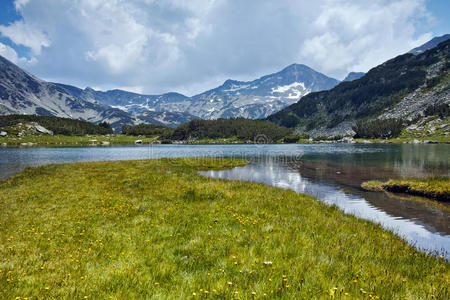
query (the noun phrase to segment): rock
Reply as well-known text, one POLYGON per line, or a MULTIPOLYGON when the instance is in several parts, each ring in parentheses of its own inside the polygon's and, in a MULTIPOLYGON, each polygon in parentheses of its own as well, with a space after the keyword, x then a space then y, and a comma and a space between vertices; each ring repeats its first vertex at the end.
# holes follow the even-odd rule
POLYGON ((0 145, 4 146, 7 146, 7 143, 3 143, 0 145))
POLYGON ((106 141, 102 141, 101 144, 104 145, 110 145, 110 142, 106 141))
POLYGON ((364 140, 360 142, 363 144, 372 144, 372 142, 367 140, 364 140))
POLYGON ((355 143, 354 139, 351 137, 345 137, 340 140, 339 141, 339 142, 348 143, 355 143))
POLYGON ((2 137, 6 137, 7 136, 7 132, 3 131, 0 131, 0 136, 2 137))
POLYGON ((142 140, 137 140, 133 143, 138 144, 142 144, 143 143, 142 140))
POLYGON ((53 131, 47 129, 42 126, 38 125, 34 125, 34 127, 36 130, 37 131, 41 133, 52 135, 53 135, 53 131))
POLYGON ((96 139, 93 139, 89 140, 89 142, 97 142, 97 140, 96 139))
POLYGON ((419 144, 422 142, 416 139, 414 139, 414 140, 410 142, 413 144, 419 144))

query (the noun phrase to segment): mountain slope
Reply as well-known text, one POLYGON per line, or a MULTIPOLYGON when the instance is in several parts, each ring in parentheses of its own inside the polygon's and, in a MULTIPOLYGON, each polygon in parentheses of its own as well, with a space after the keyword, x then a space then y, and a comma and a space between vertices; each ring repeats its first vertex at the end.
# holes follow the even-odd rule
POLYGON ((81 89, 74 86, 57 83, 54 84, 62 88, 72 95, 87 102, 98 104, 120 110, 129 115, 134 119, 134 124, 143 123, 154 124, 175 127, 196 118, 196 117, 182 111, 168 111, 167 107, 167 103, 177 103, 181 106, 190 102, 189 98, 181 94, 175 93, 168 93, 161 95, 144 95, 116 89, 104 92, 95 90, 91 88, 81 89))
POLYGON ((417 117, 422 115, 424 110, 431 105, 437 105, 450 102, 449 82, 450 78, 450 58, 449 53, 450 39, 438 46, 419 55, 405 54, 390 60, 372 69, 360 79, 349 82, 343 82, 331 90, 309 94, 296 103, 268 117, 269 120, 279 125, 290 127, 295 127, 297 132, 305 132, 315 135, 349 135, 355 120, 366 118, 399 118, 412 120, 417 117))
POLYGON ((129 124, 133 123, 130 115, 124 114, 120 110, 85 101, 72 95, 59 86, 42 80, 24 71, 6 59, 0 56, 0 114, 34 114, 42 116, 56 116, 82 120, 97 123, 106 121, 113 125, 129 124))
POLYGON ((351 72, 344 78, 343 82, 351 81, 356 80, 364 76, 366 74, 363 72, 351 72))
POLYGON ((294 64, 287 67, 281 71, 273 74, 267 75, 253 81, 246 82, 230 80, 225 81, 224 84, 216 88, 192 97, 192 104, 187 108, 187 112, 194 115, 200 116, 205 119, 210 119, 236 117, 243 117, 255 119, 263 118, 297 101, 303 96, 311 92, 329 89, 338 84, 337 80, 326 76, 304 65, 298 64, 294 64))
POLYGON ((83 90, 70 86, 59 84, 73 95, 93 103, 99 103, 123 110, 132 114, 139 114, 150 111, 157 112, 168 112, 185 114, 179 118, 192 119, 195 115, 197 118, 208 119, 239 117, 243 117, 255 119, 263 118, 295 102, 303 96, 311 92, 329 89, 339 83, 336 79, 330 78, 304 65, 294 64, 279 72, 264 76, 256 80, 247 82, 228 80, 221 86, 194 96, 190 98, 178 93, 168 93, 160 95, 144 95, 118 90, 102 92, 88 88, 83 90))
POLYGON ((166 112, 167 110, 164 104, 173 103, 178 103, 182 106, 180 110, 188 106, 191 100, 187 96, 173 92, 160 95, 147 95, 130 92, 117 89, 105 91, 97 91, 89 87, 83 90, 73 86, 57 83, 55 84, 67 90, 71 94, 84 100, 89 102, 98 103, 120 109, 132 114, 137 114, 149 111, 166 112))
MULTIPOLYGON (((101 92, 88 88, 83 90, 73 86, 47 82, 28 73, 6 59, 0 56, 0 115, 15 114, 23 114, 45 116, 54 116, 81 120, 94 123, 109 122, 115 131, 120 131, 122 126, 143 123, 150 123, 175 127, 196 117, 184 113, 172 112, 152 112, 145 108, 145 102, 149 101, 146 96, 118 90, 101 92), (124 101, 129 101, 131 96, 139 100, 128 109, 124 101)), ((153 102, 158 102, 160 97, 165 97, 166 101, 176 101, 180 99, 184 100, 188 98, 180 94, 171 93, 160 96, 149 96, 153 102)))
POLYGON ((435 37, 426 43, 409 51, 408 53, 410 53, 416 55, 420 54, 426 51, 435 47, 442 42, 446 41, 446 40, 450 39, 450 34, 445 34, 445 35, 437 37, 435 37))

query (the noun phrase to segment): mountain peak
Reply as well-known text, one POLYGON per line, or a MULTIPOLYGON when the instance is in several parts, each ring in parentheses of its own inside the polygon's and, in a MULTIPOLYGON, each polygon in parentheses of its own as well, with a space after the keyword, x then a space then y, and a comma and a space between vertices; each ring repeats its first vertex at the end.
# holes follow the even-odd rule
POLYGON ((289 65, 282 70, 281 72, 292 71, 297 71, 301 70, 314 71, 314 70, 307 66, 303 64, 294 63, 290 65, 289 65))

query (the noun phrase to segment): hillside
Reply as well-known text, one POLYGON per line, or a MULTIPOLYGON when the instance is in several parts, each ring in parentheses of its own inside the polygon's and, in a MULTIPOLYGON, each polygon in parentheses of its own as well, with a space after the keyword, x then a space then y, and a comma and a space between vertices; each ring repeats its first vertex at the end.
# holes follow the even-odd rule
POLYGON ((131 116, 118 109, 98 104, 85 101, 79 98, 75 97, 59 86, 42 80, 28 73, 4 58, 0 56, 0 115, 15 114, 26 114, 30 115, 34 114, 42 116, 54 116, 82 120, 94 123, 99 123, 105 121, 117 128, 117 124, 129 124, 133 123, 131 116))
POLYGON ((269 121, 286 127, 295 128, 296 132, 308 133, 314 136, 321 136, 354 135, 352 127, 357 120, 378 118, 385 119, 400 118, 409 125, 424 118, 427 108, 450 103, 450 59, 449 55, 450 41, 445 41, 438 46, 418 55, 408 54, 401 55, 382 64, 372 69, 360 79, 348 82, 343 82, 331 90, 309 94, 296 103, 268 117, 269 121))
POLYGON ((316 91, 327 90, 337 85, 338 81, 301 64, 293 64, 276 73, 267 75, 255 80, 246 82, 233 80, 226 80, 223 85, 216 88, 192 97, 192 104, 186 108, 190 114, 196 115, 204 119, 210 119, 240 117, 255 119, 264 118, 273 113, 295 102, 308 93, 316 91))
POLYGON ((6 116, 0 116, 0 129, 10 135, 21 135, 20 132, 17 132, 19 128, 27 128, 38 129, 38 133, 57 134, 72 136, 74 135, 97 134, 111 134, 112 130, 109 124, 103 123, 96 125, 88 122, 66 118, 53 117, 47 116, 25 115, 8 115, 6 116), (34 126, 25 126, 30 124, 34 126), (44 131, 46 130, 50 131, 52 133, 44 131))

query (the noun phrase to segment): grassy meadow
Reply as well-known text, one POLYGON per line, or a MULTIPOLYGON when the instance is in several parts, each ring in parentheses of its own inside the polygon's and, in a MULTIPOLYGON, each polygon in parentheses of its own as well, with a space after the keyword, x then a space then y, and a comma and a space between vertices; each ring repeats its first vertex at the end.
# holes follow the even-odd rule
POLYGON ((206 178, 196 174, 196 170, 228 168, 246 163, 240 160, 220 159, 162 159, 157 160, 83 163, 46 166, 28 169, 10 179, 0 182, 0 299, 204 299, 208 298, 237 299, 450 299, 450 264, 441 257, 430 256, 418 251, 393 234, 372 223, 345 214, 335 207, 326 205, 311 197, 259 184, 206 178))
POLYGON ((10 146, 18 146, 24 143, 31 143, 35 145, 62 146, 78 146, 101 145, 103 141, 113 145, 132 144, 137 140, 142 140, 143 144, 148 144, 157 140, 158 136, 147 137, 143 136, 131 136, 119 134, 112 134, 110 135, 88 135, 78 136, 56 135, 28 135, 21 137, 11 136, 0 138, 0 144, 5 143, 10 146))

